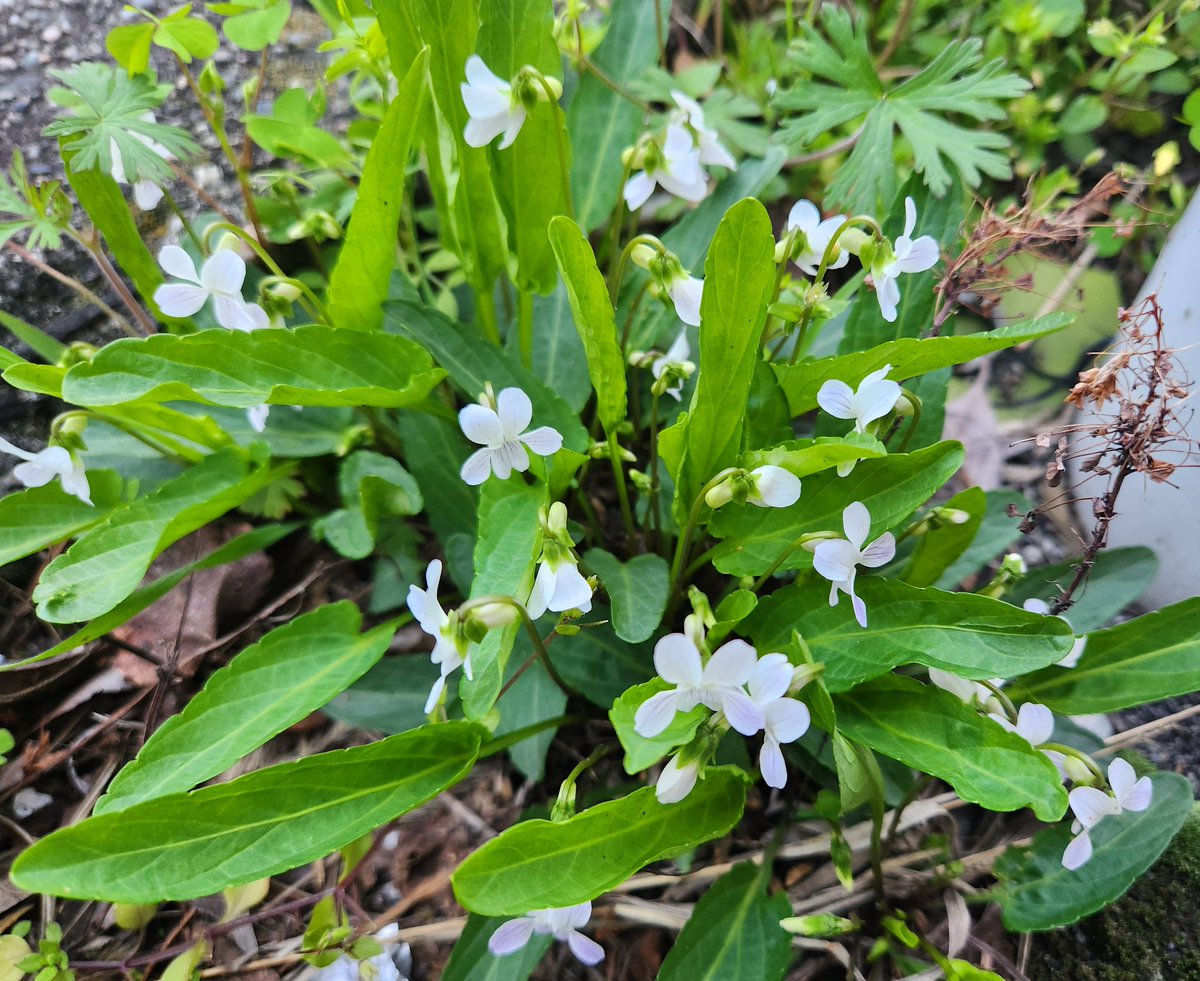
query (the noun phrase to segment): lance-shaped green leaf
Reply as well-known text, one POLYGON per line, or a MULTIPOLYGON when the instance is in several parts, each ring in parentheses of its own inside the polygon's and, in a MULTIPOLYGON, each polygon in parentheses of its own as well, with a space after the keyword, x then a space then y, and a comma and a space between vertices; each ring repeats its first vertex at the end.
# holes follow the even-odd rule
POLYGON ((702 486, 722 468, 732 465, 740 449, 747 399, 760 347, 760 336, 775 277, 774 242, 771 223, 764 207, 756 199, 746 199, 731 207, 719 225, 705 262, 705 285, 701 306, 699 373, 689 412, 683 459, 677 476, 674 509, 678 521, 687 514, 702 486))
POLYGON ((168 719, 149 739, 133 761, 124 767, 95 806, 94 814, 111 813, 145 801, 189 789, 227 769, 244 756, 316 710, 357 680, 385 653, 396 628, 391 622, 361 635, 361 613, 352 603, 343 601, 318 608, 269 633, 214 673, 182 712, 168 719))
POLYGON ((452 876, 455 896, 469 911, 491 916, 516 915, 535 909, 566 907, 590 900, 619 884, 648 863, 679 854, 726 833, 741 816, 745 801, 746 783, 740 771, 732 767, 711 767, 689 796, 677 804, 659 805, 650 786, 623 798, 598 804, 563 822, 532 820, 516 824, 469 855, 452 876))
POLYGON ((674 749, 689 742, 710 713, 702 706, 697 705, 687 712, 676 712, 670 724, 658 736, 647 738, 639 735, 634 727, 636 713, 643 703, 654 695, 674 687, 660 678, 633 686, 614 701, 609 716, 621 744, 625 751, 623 764, 627 773, 636 774, 662 759, 674 749))
MULTIPOLYGON (((1084 582, 1074 593, 1075 600, 1064 615, 1079 634, 1102 628, 1137 600, 1157 574, 1158 560, 1153 551, 1144 547, 1105 549, 1096 555, 1084 582)), ((1011 589, 1005 598, 1018 605, 1031 598, 1036 598, 1048 603, 1057 598, 1073 579, 1077 571, 1078 561, 1074 560, 1034 569, 1011 589)))
POLYGON ((777 650, 787 643, 793 629, 800 632, 816 659, 825 663, 824 681, 832 692, 843 691, 903 664, 922 664, 972 679, 1009 678, 1057 662, 1068 654, 1075 638, 1068 625, 1059 619, 1029 612, 987 596, 913 587, 897 581, 868 576, 859 579, 856 586, 868 610, 868 627, 860 627, 844 601, 834 608, 828 605, 829 582, 811 574, 763 599, 740 629, 754 638, 759 648, 777 650))
POLYGON ((364 164, 356 201, 345 239, 329 283, 329 311, 331 323, 339 327, 368 331, 378 330, 383 316, 382 305, 387 297, 390 278, 396 264, 396 236, 404 193, 407 164, 424 103, 429 50, 423 49, 408 69, 387 111, 364 164))
POLYGON ((816 439, 803 439, 791 440, 766 449, 748 450, 738 458, 738 465, 746 469, 753 469, 765 465, 774 465, 787 470, 797 477, 804 477, 835 467, 840 463, 887 456, 886 449, 880 441, 868 434, 851 434, 845 438, 820 437, 816 439))
MULTIPOLYGON (((544 102, 545 92, 539 92, 539 101, 529 112, 514 143, 504 150, 489 150, 497 196, 506 218, 510 249, 517 258, 516 284, 521 289, 544 294, 553 291, 556 277, 554 259, 546 230, 553 217, 573 213, 569 199, 570 145, 565 116, 556 102, 544 102)), ((512 79, 527 65, 547 76, 561 75, 561 56, 554 35, 554 12, 551 0, 480 0, 477 52, 493 72, 503 79, 512 79)))
POLYGON ((626 387, 625 364, 621 352, 613 309, 603 275, 599 271, 592 248, 581 230, 570 218, 558 217, 550 223, 550 239, 568 296, 576 327, 585 349, 589 375, 597 395, 598 416, 606 433, 611 433, 626 417, 626 387))
POLYGON ((614 555, 601 549, 591 549, 583 556, 585 564, 598 575, 611 601, 611 616, 614 630, 621 639, 634 643, 647 640, 658 627, 665 607, 669 585, 667 564, 661 557, 651 554, 637 556, 623 564, 614 555))
POLYGON ((792 914, 785 892, 767 896, 769 877, 760 866, 747 862, 738 865, 719 879, 704 893, 662 964, 658 977, 659 981, 781 981, 792 959, 791 937, 780 925, 780 920, 792 914))
POLYGON ((417 807, 456 783, 468 772, 479 751, 482 729, 467 722, 446 722, 401 734, 367 745, 320 754, 247 774, 229 782, 143 802, 120 812, 96 816, 43 838, 19 856, 10 874, 23 890, 58 896, 131 903, 149 903, 196 898, 292 869, 324 856, 417 807))
POLYGON ((434 530, 443 541, 456 534, 465 534, 475 538, 478 490, 461 480, 460 469, 470 452, 468 443, 455 422, 418 412, 401 414, 397 427, 404 450, 404 457, 422 491, 426 514, 434 530))
MULTIPOLYGON (((590 232, 600 225, 613 209, 620 193, 623 170, 622 152, 636 141, 644 114, 631 100, 610 88, 595 74, 589 72, 582 75, 567 112, 568 126, 576 158, 587 165, 572 167, 572 188, 577 217, 582 227, 590 232)), ((665 36, 670 0, 613 0, 608 9, 606 34, 589 58, 607 79, 626 87, 658 60, 658 37, 665 36), (661 24, 655 25, 656 10, 661 24)))
POLYGON ((995 872, 1001 883, 985 897, 999 903, 1006 927, 1018 931, 1040 931, 1071 924, 1118 899, 1159 857, 1195 809, 1190 782, 1178 774, 1158 772, 1150 776, 1153 789, 1149 808, 1142 812, 1126 812, 1105 817, 1088 832, 1093 846, 1093 856, 1075 872, 1064 868, 1060 859, 1072 836, 1066 826, 1040 832, 1029 846, 1009 849, 996 861, 995 872))
MULTIPOLYGON (((969 577, 977 575, 990 563, 1007 550, 1021 536, 1019 518, 1014 518, 1009 512, 1019 515, 1027 513, 1034 505, 1023 495, 1007 488, 985 492, 986 502, 983 517, 971 542, 940 576, 935 585, 944 589, 955 589, 969 577)), ((1012 601, 1012 593, 1008 598, 1012 601)))
POLYGON ((817 408, 816 396, 822 384, 829 379, 838 379, 854 387, 867 375, 890 363, 893 367, 888 378, 902 381, 942 368, 968 362, 982 355, 1030 341, 1060 329, 1072 321, 1070 314, 1054 313, 1026 323, 1001 327, 990 331, 951 337, 903 338, 882 343, 867 351, 785 365, 772 365, 794 416, 817 408))
MULTIPOLYGON (((547 503, 545 485, 531 486, 512 479, 505 481, 490 479, 481 488, 478 536, 475 549, 475 575, 471 590, 471 598, 492 595, 511 596, 523 602, 532 587, 536 556, 534 552, 540 533, 538 510, 547 503)), ((491 630, 470 653, 474 679, 463 678, 460 688, 467 718, 481 719, 489 712, 499 694, 508 657, 520 626, 514 623, 506 627, 491 630)))
POLYGON ((1038 701, 1063 714, 1105 713, 1196 691, 1200 686, 1200 673, 1196 667, 1200 658, 1200 597, 1194 597, 1105 630, 1090 633, 1078 664, 1070 669, 1051 667, 1021 679, 1015 690, 1023 698, 1038 701))
POLYGON ((12 660, 0 665, 0 673, 19 668, 72 651, 105 635, 128 621, 165 595, 188 576, 195 572, 234 562, 269 547, 300 526, 294 523, 259 527, 240 535, 196 561, 187 565, 140 588, 110 610, 41 653, 21 660, 12 660))
POLYGON ((918 539, 903 575, 904 580, 914 586, 934 586, 956 560, 960 558, 975 538, 983 521, 987 503, 986 492, 976 487, 961 492, 945 502, 943 507, 961 511, 965 519, 959 523, 944 519, 938 526, 929 528, 918 539))
POLYGON ((58 482, 15 492, 0 499, 0 566, 76 535, 104 520, 114 508, 125 502, 131 494, 130 489, 118 473, 108 470, 90 470, 87 475, 93 506, 88 505, 63 491, 58 482))
POLYGON ((490 346, 479 335, 472 336, 469 329, 434 310, 405 301, 389 301, 385 306, 385 328, 417 342, 430 353, 458 388, 471 399, 479 398, 487 382, 491 383, 495 391, 511 386, 519 387, 529 396, 534 408, 533 426, 550 425, 563 435, 565 448, 583 452, 590 442, 578 415, 553 391, 506 353, 490 346))
POLYGON ((170 545, 245 501, 277 474, 263 468, 249 472, 244 455, 233 450, 214 453, 189 470, 163 484, 154 493, 112 513, 103 523, 84 534, 64 553, 48 564, 33 594, 41 618, 54 623, 76 623, 105 614, 136 589, 154 558, 170 545))
POLYGON ((471 913, 441 976, 441 981, 526 981, 554 941, 551 935, 533 935, 524 947, 509 955, 498 957, 489 952, 488 943, 492 934, 504 923, 506 918, 484 917, 471 913))
POLYGON ((195 401, 245 409, 259 404, 288 405, 404 407, 422 401, 445 374, 433 366, 428 353, 407 339, 380 333, 368 336, 324 326, 309 326, 291 330, 262 330, 248 333, 215 329, 184 336, 161 334, 145 338, 120 340, 102 348, 91 362, 77 364, 68 372, 63 385, 64 399, 79 405, 102 406, 133 402, 195 401))
POLYGON ((1067 807, 1067 797, 1057 770, 1047 757, 1021 738, 963 703, 956 696, 909 678, 893 676, 873 680, 835 698, 838 727, 846 736, 903 763, 947 782, 964 799, 995 811, 1013 811, 1029 806, 1042 821, 1059 820, 1067 807))
POLYGON ((841 534, 844 506, 855 501, 863 502, 872 517, 871 538, 900 524, 912 511, 930 498, 956 471, 963 461, 962 445, 949 441, 909 454, 891 454, 884 458, 862 460, 851 474, 843 478, 827 471, 805 479, 800 505, 786 509, 726 506, 717 511, 708 529, 722 541, 714 551, 713 562, 717 569, 729 575, 762 575, 784 556, 778 568, 785 570, 811 567, 812 556, 797 544, 801 535, 826 529, 841 534))

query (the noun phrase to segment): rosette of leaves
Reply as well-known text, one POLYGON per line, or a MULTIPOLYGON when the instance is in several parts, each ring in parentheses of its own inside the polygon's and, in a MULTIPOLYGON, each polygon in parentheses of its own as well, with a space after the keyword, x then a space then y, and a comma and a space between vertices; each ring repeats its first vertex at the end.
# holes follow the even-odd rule
POLYGON ((70 169, 75 172, 90 170, 112 173, 115 146, 129 180, 169 181, 174 175, 170 165, 155 152, 155 143, 180 159, 198 151, 198 146, 182 128, 155 122, 151 114, 159 107, 170 90, 170 85, 160 84, 146 74, 130 76, 120 69, 94 62, 85 62, 67 70, 54 70, 49 73, 63 84, 49 91, 50 99, 69 112, 45 128, 45 135, 60 138, 70 157, 70 169))
POLYGON ((896 177, 894 149, 897 128, 911 150, 914 167, 934 195, 941 196, 951 187, 953 167, 967 186, 978 187, 984 175, 1000 179, 1010 176, 1006 136, 953 121, 952 116, 979 122, 1004 118, 1003 101, 1019 96, 1029 89, 1029 82, 1005 70, 1002 61, 982 63, 981 42, 976 38, 949 42, 925 69, 890 88, 879 75, 861 19, 857 24, 847 10, 827 4, 822 11, 819 28, 803 24, 804 36, 790 55, 795 66, 811 76, 778 96, 779 107, 800 114, 786 122, 782 136, 794 145, 805 146, 842 127, 857 128, 858 138, 845 165, 838 169, 826 192, 826 200, 853 211, 871 211, 894 196, 896 177))

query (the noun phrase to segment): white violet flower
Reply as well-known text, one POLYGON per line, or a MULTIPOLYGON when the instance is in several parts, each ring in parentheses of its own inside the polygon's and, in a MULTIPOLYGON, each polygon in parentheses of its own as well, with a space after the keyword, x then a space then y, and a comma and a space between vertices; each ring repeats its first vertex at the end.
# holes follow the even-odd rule
POLYGON ((702 279, 691 276, 686 273, 682 273, 664 287, 672 302, 679 319, 690 326, 699 326, 701 322, 700 310, 704 284, 702 279))
POLYGON ((190 256, 181 247, 168 245, 159 252, 159 262, 166 273, 186 282, 163 284, 155 291, 154 300, 164 315, 184 318, 195 315, 211 297, 216 321, 224 328, 247 332, 267 327, 270 321, 264 310, 256 304, 246 302, 240 294, 246 273, 246 263, 236 252, 226 249, 218 249, 203 264, 198 274, 190 256))
POLYGON ((576 559, 568 548, 545 549, 526 607, 529 617, 535 620, 548 610, 559 613, 575 609, 585 613, 591 610, 592 587, 579 570, 576 559))
POLYGON ((251 407, 246 410, 246 415, 248 423, 254 431, 260 433, 264 432, 271 408, 269 404, 263 404, 251 407))
MULTIPOLYGON (((163 189, 154 181, 142 179, 133 182, 133 194, 135 203, 140 210, 149 211, 157 207, 164 195, 163 189)), ((128 179, 119 145, 115 139, 110 139, 110 153, 112 160, 111 176, 117 184, 129 184, 128 179)), ((165 147, 143 134, 134 132, 130 134, 163 160, 172 159, 172 153, 165 147)), ((156 123, 156 118, 153 112, 145 112, 140 117, 144 122, 156 123)))
MULTIPOLYGON (((954 695, 967 705, 987 706, 993 695, 992 691, 979 682, 967 679, 940 669, 929 667, 928 672, 929 681, 938 687, 954 695)), ((997 684, 1003 681, 999 678, 997 684)))
POLYGON ((591 902, 586 902, 576 906, 554 909, 535 910, 504 923, 493 933, 488 942, 489 951, 496 956, 505 956, 525 947, 533 934, 553 936, 557 940, 567 943, 573 955, 585 965, 594 966, 603 960, 605 953, 601 946, 580 932, 579 928, 586 925, 591 915, 591 902))
POLYGON ((497 397, 495 409, 483 404, 474 403, 466 406, 459 413, 460 427, 467 438, 483 447, 468 458, 461 468, 461 478, 471 486, 482 484, 492 472, 500 479, 507 479, 512 471, 525 472, 531 464, 525 447, 540 456, 550 456, 562 447, 562 435, 553 428, 545 426, 526 432, 532 418, 532 404, 526 393, 514 386, 502 390, 497 397))
POLYGON ((679 802, 686 798, 694 788, 699 774, 699 760, 693 760, 687 763, 680 763, 680 753, 671 757, 661 772, 655 786, 655 795, 658 802, 665 805, 679 802))
POLYGON ((317 970, 313 981, 401 981, 402 975, 395 962, 395 952, 401 948, 394 938, 399 934, 399 925, 390 924, 376 933, 374 937, 384 948, 380 953, 368 959, 358 960, 345 953, 327 967, 317 970))
POLYGON ((526 108, 514 93, 511 83, 496 76, 478 55, 473 55, 466 61, 465 70, 467 82, 460 85, 463 100, 470 118, 464 130, 464 139, 468 145, 477 148, 485 146, 503 132, 503 138, 498 148, 503 150, 513 144, 526 118, 526 108))
POLYGON ((905 203, 906 220, 903 234, 897 238, 890 250, 883 249, 871 268, 871 275, 882 315, 888 323, 896 321, 900 292, 896 281, 899 275, 923 272, 933 267, 940 258, 937 241, 931 236, 925 235, 914 240, 910 237, 915 229, 917 215, 914 199, 906 196, 905 203))
POLYGON ((31 453, 16 446, 0 436, 0 451, 19 457, 24 461, 13 468, 12 475, 24 486, 30 488, 43 486, 58 478, 65 493, 74 496, 87 505, 93 505, 83 462, 78 456, 61 446, 49 446, 35 453, 31 453))
POLYGON ((663 144, 648 146, 644 169, 632 175, 625 185, 623 193, 626 204, 632 211, 640 208, 649 198, 656 186, 686 200, 696 202, 702 200, 708 194, 708 186, 701 162, 699 149, 695 146, 690 132, 678 124, 668 126, 663 144))
POLYGON ((414 584, 410 586, 407 598, 407 605, 424 632, 434 637, 435 645, 430 655, 432 663, 440 666, 440 673, 431 690, 425 706, 425 714, 431 712, 441 697, 449 673, 461 666, 468 679, 473 678, 469 652, 461 647, 448 615, 442 607, 437 596, 442 569, 441 559, 433 559, 426 569, 426 588, 422 589, 414 584))
POLYGON ((766 783, 776 789, 785 788, 787 780, 787 769, 781 746, 795 741, 806 733, 810 725, 810 711, 802 702, 787 696, 794 674, 793 667, 785 655, 778 653, 770 653, 759 659, 748 682, 749 696, 762 710, 764 717, 764 736, 759 758, 760 770, 766 783))
POLYGON ((1150 805, 1153 787, 1149 777, 1137 778, 1133 768, 1126 760, 1114 759, 1108 769, 1108 782, 1114 794, 1110 795, 1094 787, 1076 787, 1069 794, 1070 807, 1076 818, 1071 829, 1076 835, 1065 850, 1061 860, 1064 867, 1072 871, 1078 869, 1090 859, 1093 849, 1089 833, 1104 817, 1125 812, 1142 812, 1150 805))
POLYGON ((862 378, 856 390, 838 379, 828 379, 821 386, 817 395, 817 402, 824 411, 838 419, 854 420, 854 433, 865 433, 868 425, 888 414, 894 407, 902 392, 899 384, 886 378, 893 366, 888 364, 862 378))
MULTIPOLYGON (((826 249, 834 235, 846 220, 846 216, 838 215, 822 220, 818 208, 809 200, 799 200, 792 206, 787 219, 787 231, 798 230, 805 236, 805 249, 794 257, 794 261, 807 276, 815 277, 826 249)), ((849 262, 850 254, 846 249, 837 248, 827 269, 840 269, 849 262)))
MULTIPOLYGON (((650 364, 651 373, 657 381, 672 364, 679 365, 686 369, 694 367, 690 361, 690 347, 688 342, 686 327, 679 333, 666 352, 660 356, 654 357, 650 364)), ((672 387, 666 389, 666 393, 677 401, 681 400, 682 390, 685 381, 681 376, 672 387)))
POLYGON ((764 723, 762 709, 742 690, 754 670, 757 658, 754 648, 742 640, 731 640, 714 652, 706 664, 702 662, 700 651, 690 637, 680 632, 663 636, 655 645, 654 664, 659 676, 676 687, 650 696, 635 713, 635 731, 644 738, 652 738, 667 729, 677 712, 689 712, 700 703, 714 711, 723 711, 733 729, 748 737, 762 730, 764 723))
POLYGON ((1018 735, 1035 748, 1051 740, 1054 729, 1054 718, 1052 712, 1044 705, 1028 702, 1021 705, 1015 725, 1004 716, 998 713, 989 713, 989 717, 1008 731, 1018 735))
POLYGON ((789 507, 796 503, 801 494, 802 486, 800 479, 786 469, 772 465, 763 465, 750 471, 752 489, 746 499, 748 503, 761 508, 769 507, 778 508, 789 507))
MULTIPOLYGON (((1076 636, 1072 647, 1065 657, 1056 662, 1056 666, 1064 668, 1072 668, 1076 667, 1086 647, 1087 640, 1086 636, 1076 636)), ((1045 601, 1038 598, 1031 598, 1024 601, 1023 607, 1026 611, 1046 615, 1051 615, 1049 606, 1045 601)), ((1068 618, 1059 614, 1058 616, 1070 625, 1068 618)))
POLYGON ((683 121, 694 130, 701 164, 718 166, 733 170, 737 169, 736 161, 725 147, 720 143, 717 132, 706 125, 703 110, 699 103, 681 91, 673 90, 670 95, 678 107, 683 121))
POLYGON ((824 539, 815 545, 813 563, 818 574, 831 581, 830 606, 837 606, 840 590, 850 596, 856 619, 864 629, 867 625, 865 604, 855 593, 854 586, 857 568, 860 564, 868 568, 879 568, 893 559, 896 549, 895 539, 889 531, 864 547, 870 528, 871 519, 867 507, 860 502, 852 502, 843 510, 843 522, 846 539, 824 539))

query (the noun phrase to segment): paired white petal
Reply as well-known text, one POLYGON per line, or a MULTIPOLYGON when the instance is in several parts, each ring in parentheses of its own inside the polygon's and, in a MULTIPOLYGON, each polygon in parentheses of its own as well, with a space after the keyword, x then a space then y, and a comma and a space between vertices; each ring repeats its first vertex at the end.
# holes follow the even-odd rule
POLYGON ((843 509, 843 523, 846 539, 856 547, 860 550, 870 531, 870 517, 869 512, 865 505, 860 502, 852 502, 843 509))
POLYGON ((818 405, 835 418, 855 421, 855 432, 865 432, 867 425, 891 412, 902 393, 899 383, 885 379, 892 368, 890 364, 864 377, 855 391, 846 383, 836 379, 830 379, 823 383, 817 394, 818 405))
POLYGON ((1088 830, 1082 830, 1072 840, 1064 851, 1061 861, 1063 866, 1067 869, 1073 871, 1083 866, 1091 857, 1093 849, 1088 830))
POLYGON ((700 310, 704 284, 703 280, 689 275, 685 275, 675 281, 667 287, 667 291, 673 303, 678 317, 686 324, 693 326, 699 326, 701 321, 700 316, 700 310))
POLYGON ((91 506, 90 490, 82 460, 62 446, 49 446, 35 453, 23 450, 0 436, 0 451, 16 456, 25 461, 12 468, 12 476, 27 488, 42 487, 58 477, 64 492, 91 506))
POLYGON ((656 784, 655 795, 659 803, 664 804, 676 803, 687 797, 695 786, 698 776, 698 764, 694 762, 680 766, 678 755, 672 757, 664 767, 656 784))
POLYGON ((1008 731, 1018 735, 1035 748, 1051 741, 1054 729, 1054 720, 1052 712, 1044 705, 1028 702, 1020 707, 1015 725, 999 713, 989 713, 989 717, 1008 731))
POLYGON ((1125 760, 1119 758, 1113 760, 1108 769, 1108 779, 1118 805, 1122 810, 1138 812, 1145 810, 1150 804, 1152 793, 1152 784, 1149 777, 1138 778, 1132 766, 1125 760))
POLYGON ((606 956, 602 947, 579 932, 578 928, 587 924, 591 914, 591 902, 586 902, 576 906, 558 909, 535 910, 502 924, 490 937, 488 943, 489 951, 496 956, 504 956, 524 948, 533 934, 550 935, 559 941, 567 943, 574 956, 588 966, 595 966, 606 956))
POLYGON ((561 561, 556 567, 544 559, 540 564, 527 605, 527 610, 531 619, 536 619, 547 611, 560 612, 576 609, 587 612, 591 609, 592 588, 580 571, 575 560, 561 561))
POLYGON ((534 921, 525 915, 504 923, 493 933, 488 942, 489 951, 496 956, 504 956, 515 952, 525 947, 533 933, 534 921))
POLYGON ((793 676, 793 668, 786 655, 779 653, 769 653, 758 660, 748 682, 748 687, 751 698, 760 704, 764 705, 784 696, 790 687, 793 676))
POLYGON ((800 479, 785 469, 772 465, 763 465, 751 471, 755 489, 747 498, 748 502, 759 507, 790 507, 799 499, 802 485, 800 479))
POLYGON ((498 149, 505 149, 515 140, 526 118, 526 110, 521 103, 513 98, 511 85, 494 74, 478 55, 473 55, 466 61, 465 70, 467 81, 459 86, 469 118, 464 131, 464 138, 468 145, 478 148, 488 145, 499 134, 505 134, 498 149))
POLYGON ((720 141, 717 132, 706 125, 702 108, 697 102, 678 90, 671 93, 673 99, 687 121, 696 132, 696 142, 702 164, 719 166, 736 171, 736 161, 720 141))

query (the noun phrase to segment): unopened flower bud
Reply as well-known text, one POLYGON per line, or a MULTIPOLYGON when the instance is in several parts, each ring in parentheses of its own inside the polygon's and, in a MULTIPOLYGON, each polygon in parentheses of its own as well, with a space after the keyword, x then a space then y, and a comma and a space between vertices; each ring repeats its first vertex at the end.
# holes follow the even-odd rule
POLYGON ((515 607, 507 603, 497 603, 484 604, 469 611, 473 619, 484 626, 485 630, 489 630, 509 625, 518 619, 519 614, 515 607))
POLYGON ((827 913, 814 915, 789 917, 780 921, 780 926, 786 931, 801 936, 815 938, 830 938, 844 935, 858 930, 858 926, 853 920, 827 913))
POLYGON ((823 662, 799 664, 794 667, 792 680, 788 689, 791 694, 800 690, 825 671, 825 666, 823 662))
POLYGON ((818 544, 822 541, 839 539, 843 536, 839 532, 830 530, 824 530, 805 534, 800 541, 800 547, 809 552, 815 552, 818 544))
POLYGON ((967 523, 971 517, 970 513, 962 509, 945 507, 937 507, 933 511, 939 518, 953 525, 961 525, 967 523))
POLYGON ((854 255, 861 256, 863 248, 872 241, 872 237, 856 227, 851 227, 842 232, 838 239, 838 247, 844 249, 854 255))
POLYGON ((630 258, 633 263, 640 268, 648 270, 651 263, 659 253, 660 249, 657 249, 649 244, 643 242, 633 247, 630 252, 630 258))
POLYGON ((240 238, 232 232, 225 231, 218 240, 215 247, 214 252, 225 250, 239 252, 242 246, 242 242, 240 238))
POLYGON ((553 96, 554 101, 558 101, 561 97, 563 92, 563 87, 561 81, 553 76, 543 76, 545 86, 538 85, 538 93, 539 101, 548 101, 547 88, 553 96))
POLYGON ((546 526, 549 533, 557 538, 566 534, 567 510, 564 504, 560 501, 555 501, 549 508, 547 517, 546 526))
POLYGON ((1095 781, 1094 774, 1081 759, 1070 755, 1062 755, 1061 765, 1067 776, 1072 782, 1078 785, 1092 785, 1095 781))
POLYGON ((301 295, 301 290, 296 284, 289 282, 276 282, 269 287, 267 291, 271 297, 290 302, 295 302, 301 295))
POLYGON ((903 390, 902 393, 897 399, 892 411, 897 417, 908 417, 914 415, 920 400, 915 394, 903 390))

